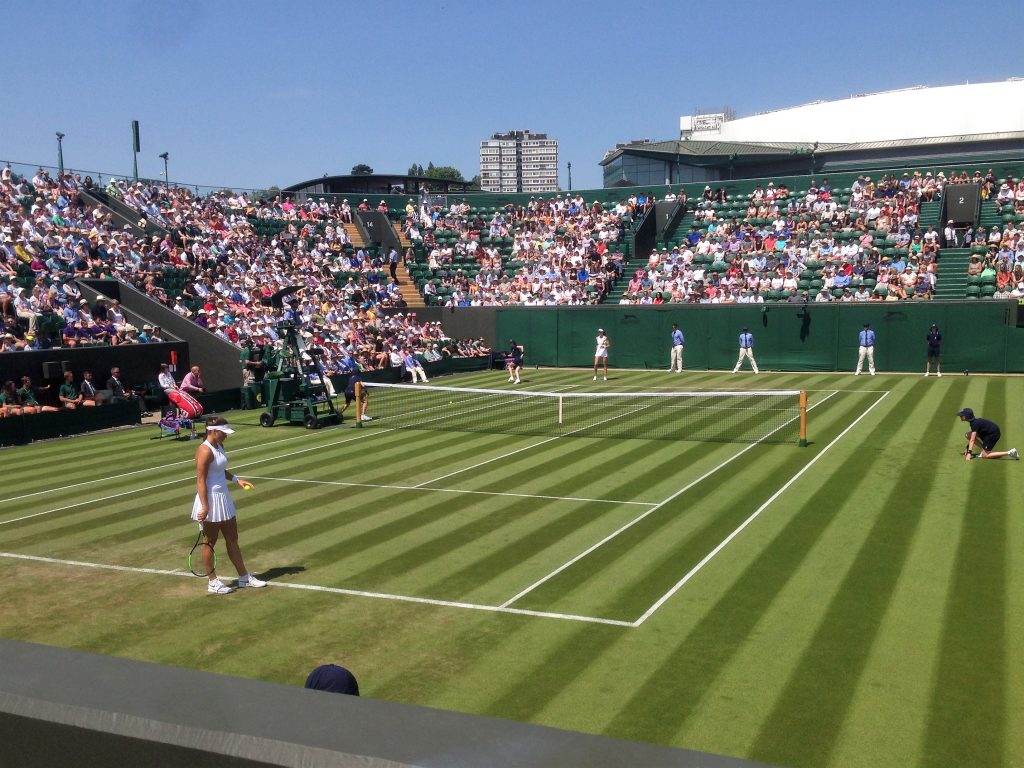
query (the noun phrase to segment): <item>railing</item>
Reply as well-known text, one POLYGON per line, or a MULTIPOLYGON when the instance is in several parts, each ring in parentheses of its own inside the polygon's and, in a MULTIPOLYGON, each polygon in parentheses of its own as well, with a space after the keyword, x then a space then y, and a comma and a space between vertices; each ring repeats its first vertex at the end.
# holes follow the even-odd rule
MULTIPOLYGON (((110 179, 123 179, 133 182, 138 181, 151 185, 164 186, 163 178, 155 179, 141 176, 136 179, 130 174, 109 172, 65 165, 64 172, 80 176, 83 181, 90 176, 95 187, 104 188, 110 179)), ((171 179, 170 187, 191 190, 196 196, 204 196, 214 193, 245 193, 253 197, 277 194, 266 189, 191 184, 171 179)), ((0 159, 0 167, 8 167, 17 175, 30 179, 41 169, 47 171, 53 179, 59 172, 59 168, 51 165, 26 163, 0 159)))

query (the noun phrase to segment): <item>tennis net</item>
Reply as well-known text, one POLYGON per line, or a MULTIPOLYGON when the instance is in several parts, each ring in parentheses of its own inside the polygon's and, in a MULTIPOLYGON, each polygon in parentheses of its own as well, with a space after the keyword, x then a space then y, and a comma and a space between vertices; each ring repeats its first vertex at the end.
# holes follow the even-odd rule
POLYGON ((806 442, 806 394, 799 391, 575 392, 548 392, 463 388, 425 385, 362 383, 373 426, 434 430, 612 438, 630 438, 729 442, 806 442))

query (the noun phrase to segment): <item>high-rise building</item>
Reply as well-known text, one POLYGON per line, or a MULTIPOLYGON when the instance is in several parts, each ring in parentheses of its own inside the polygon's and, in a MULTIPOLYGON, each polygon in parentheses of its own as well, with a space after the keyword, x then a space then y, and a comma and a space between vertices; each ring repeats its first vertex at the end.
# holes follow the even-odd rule
POLYGON ((493 134, 491 138, 480 142, 480 169, 481 189, 486 192, 550 192, 558 189, 558 142, 542 133, 532 133, 528 130, 519 130, 501 134, 493 134))

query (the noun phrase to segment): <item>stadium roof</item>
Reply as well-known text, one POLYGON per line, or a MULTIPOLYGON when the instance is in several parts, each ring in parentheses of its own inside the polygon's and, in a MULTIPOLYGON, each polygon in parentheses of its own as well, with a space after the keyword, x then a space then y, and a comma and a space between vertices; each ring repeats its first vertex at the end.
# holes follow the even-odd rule
POLYGON ((374 195, 394 193, 414 194, 424 188, 434 192, 449 193, 470 191, 471 181, 457 181, 404 174, 366 174, 364 175, 328 175, 294 184, 285 188, 283 192, 311 194, 351 194, 374 195))
POLYGON ((823 143, 811 142, 746 142, 711 140, 672 140, 621 145, 606 153, 599 165, 606 165, 625 152, 636 155, 683 157, 694 159, 702 158, 711 161, 727 159, 732 155, 747 158, 763 156, 776 156, 814 152, 819 155, 884 149, 942 145, 975 142, 1017 140, 1024 140, 1024 130, 1003 133, 987 133, 884 140, 880 141, 823 143))
POLYGON ((726 114, 680 117, 680 138, 741 142, 818 142, 824 144, 887 141, 908 138, 967 136, 975 137, 987 133, 1003 134, 1024 129, 1024 79, 1012 78, 1004 81, 928 87, 922 86, 872 93, 857 94, 844 99, 826 100, 759 113, 751 116, 728 119, 726 114))

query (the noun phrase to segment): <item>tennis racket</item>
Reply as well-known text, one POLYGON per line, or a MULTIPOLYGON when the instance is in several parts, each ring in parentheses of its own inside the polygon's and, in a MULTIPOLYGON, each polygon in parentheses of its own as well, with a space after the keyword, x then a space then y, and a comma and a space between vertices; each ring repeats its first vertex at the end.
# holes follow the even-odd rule
POLYGON ((213 558, 213 567, 216 571, 216 553, 212 546, 209 542, 204 530, 201 521, 199 524, 199 531, 196 540, 189 553, 187 560, 188 568, 192 574, 198 577, 209 577, 202 556, 203 548, 209 547, 213 558))

